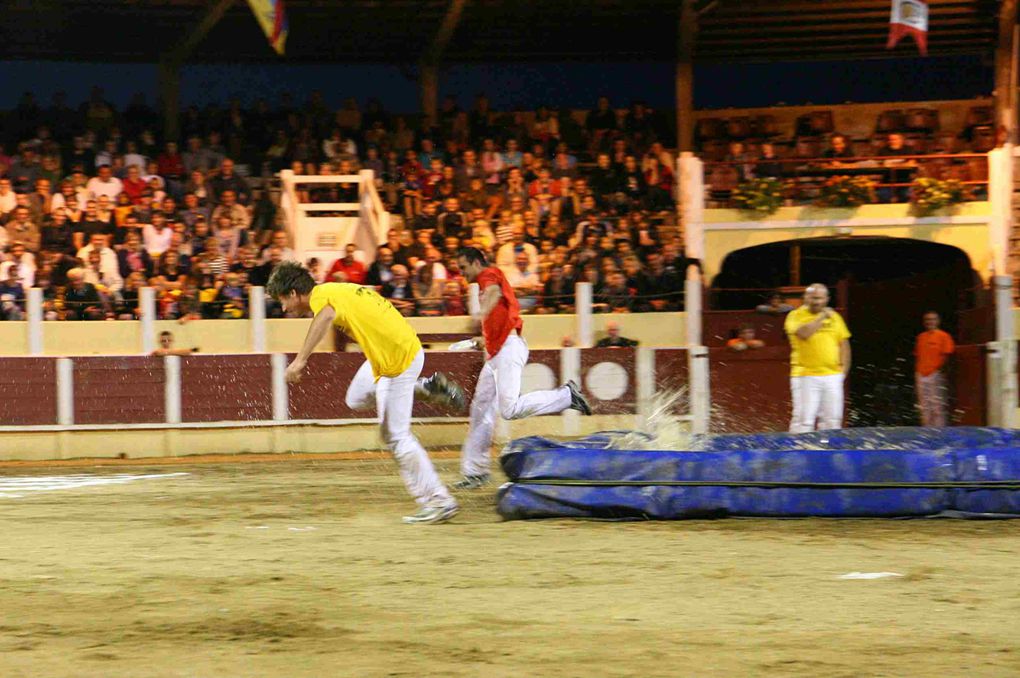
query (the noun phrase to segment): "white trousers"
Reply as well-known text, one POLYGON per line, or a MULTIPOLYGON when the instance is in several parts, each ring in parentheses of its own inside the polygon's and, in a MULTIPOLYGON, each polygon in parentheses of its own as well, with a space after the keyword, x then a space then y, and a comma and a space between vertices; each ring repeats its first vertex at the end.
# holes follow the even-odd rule
POLYGON ((536 391, 520 396, 522 372, 528 359, 529 351, 526 343, 519 335, 511 334, 497 354, 485 362, 481 370, 474 393, 470 410, 470 428, 462 450, 462 473, 467 476, 489 473, 491 447, 497 415, 509 420, 520 419, 532 416, 554 414, 566 410, 571 404, 570 389, 565 386, 552 390, 536 391))
POLYGON ((842 427, 844 400, 844 374, 835 375, 791 377, 791 391, 793 410, 790 427, 790 433, 801 433, 817 430, 836 429, 842 427))
POLYGON ((917 396, 923 426, 938 427, 946 427, 948 396, 948 390, 945 375, 938 369, 930 375, 925 376, 915 373, 917 396))
POLYGON ((411 422, 416 383, 423 367, 424 353, 420 350, 409 367, 397 377, 382 377, 375 383, 371 366, 367 361, 362 365, 349 385, 346 396, 346 404, 352 409, 367 409, 374 405, 377 409, 383 441, 394 457, 399 467, 400 474, 409 492, 420 506, 452 503, 452 497, 439 478, 428 455, 411 431, 411 422))

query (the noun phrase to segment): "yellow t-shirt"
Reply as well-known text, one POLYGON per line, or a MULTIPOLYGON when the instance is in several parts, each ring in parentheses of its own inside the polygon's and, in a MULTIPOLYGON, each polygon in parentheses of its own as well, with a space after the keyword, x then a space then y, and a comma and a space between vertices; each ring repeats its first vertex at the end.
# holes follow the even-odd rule
POLYGON ((791 345, 791 376, 827 376, 843 373, 840 358, 840 346, 843 340, 849 339, 851 335, 841 316, 835 312, 823 322, 821 328, 805 341, 796 336, 797 329, 815 320, 819 314, 811 313, 807 306, 802 306, 786 315, 784 327, 791 345))
POLYGON ((327 283, 316 286, 312 291, 308 301, 312 310, 316 314, 329 304, 336 313, 333 323, 359 344, 372 367, 375 378, 397 376, 406 370, 422 347, 419 338, 408 322, 393 306, 389 301, 381 296, 372 288, 350 283, 327 283))

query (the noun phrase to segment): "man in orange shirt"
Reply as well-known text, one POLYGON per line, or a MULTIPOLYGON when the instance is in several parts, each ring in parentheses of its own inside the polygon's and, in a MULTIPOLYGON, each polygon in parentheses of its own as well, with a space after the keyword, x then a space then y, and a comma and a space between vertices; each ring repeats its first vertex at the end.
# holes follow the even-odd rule
POLYGON ((923 315, 923 325, 926 330, 917 336, 915 347, 915 376, 917 397, 923 426, 941 427, 946 425, 946 412, 948 401, 948 391, 943 368, 946 361, 955 351, 954 341, 948 333, 939 329, 940 317, 938 313, 930 311, 923 315))

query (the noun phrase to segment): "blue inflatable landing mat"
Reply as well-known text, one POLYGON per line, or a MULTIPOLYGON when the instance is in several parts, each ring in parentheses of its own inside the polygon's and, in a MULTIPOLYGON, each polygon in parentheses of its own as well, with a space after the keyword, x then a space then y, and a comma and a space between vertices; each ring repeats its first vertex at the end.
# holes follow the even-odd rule
POLYGON ((692 437, 691 450, 675 451, 614 449, 622 432, 607 432, 568 442, 532 437, 513 441, 502 456, 502 467, 511 482, 500 489, 498 511, 507 519, 574 517, 613 519, 675 519, 714 516, 822 517, 902 517, 959 514, 990 516, 1020 516, 1020 431, 993 428, 903 429, 850 429, 803 434, 775 434, 692 437))

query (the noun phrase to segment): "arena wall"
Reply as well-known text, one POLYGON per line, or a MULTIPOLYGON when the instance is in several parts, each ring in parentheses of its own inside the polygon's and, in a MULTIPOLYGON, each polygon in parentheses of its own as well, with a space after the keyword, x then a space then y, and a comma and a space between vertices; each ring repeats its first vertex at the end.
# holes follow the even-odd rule
MULTIPOLYGON (((181 358, 144 356, 17 357, 0 359, 0 460, 27 460, 116 457, 153 457, 213 454, 304 452, 313 453, 380 449, 373 413, 351 411, 344 403, 345 388, 364 359, 354 353, 321 353, 314 355, 305 381, 288 387, 282 379, 288 356, 282 354, 198 355, 181 358)), ((511 424, 503 422, 497 433, 501 438, 524 435, 579 435, 612 428, 634 429, 651 410, 655 393, 684 389, 687 384, 687 351, 680 348, 534 350, 524 374, 524 391, 554 387, 571 378, 580 382, 600 415, 584 418, 573 412, 511 424)), ((466 428, 466 413, 450 413, 422 403, 415 404, 416 430, 428 447, 460 447, 466 428)), ((482 361, 480 352, 428 351, 425 372, 444 371, 471 392, 482 361)), ((673 411, 678 421, 687 421, 686 403, 678 400, 673 411)))

